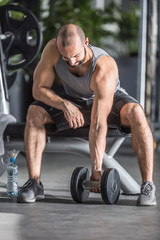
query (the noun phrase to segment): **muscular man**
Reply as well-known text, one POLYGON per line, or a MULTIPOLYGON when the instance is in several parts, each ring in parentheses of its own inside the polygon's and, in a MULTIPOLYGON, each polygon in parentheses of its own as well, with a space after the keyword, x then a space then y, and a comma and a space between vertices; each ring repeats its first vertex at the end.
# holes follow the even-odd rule
MULTIPOLYGON (((55 123, 58 129, 79 128, 85 125, 90 125, 89 140, 91 163, 92 171, 91 180, 101 181, 102 162, 106 145, 107 123, 114 117, 116 117, 120 125, 131 129, 133 147, 137 155, 138 160, 142 177, 142 182, 141 193, 137 201, 137 205, 156 205, 155 188, 153 181, 153 138, 145 116, 144 112, 138 102, 127 94, 120 86, 117 66, 113 58, 108 55, 105 51, 99 48, 91 46, 87 37, 79 26, 72 24, 68 24, 61 27, 57 34, 56 39, 51 40, 46 46, 42 54, 41 59, 36 68, 34 73, 33 96, 36 100, 29 108, 27 116, 27 120, 25 132, 25 146, 29 175, 29 179, 20 190, 18 196, 18 202, 35 202, 37 198, 43 197, 43 186, 40 180, 42 154, 44 150, 46 141, 45 124, 50 123, 55 123), (62 82, 64 88, 64 92, 58 95, 51 89, 55 78, 55 73, 58 75, 62 82)), ((97 188, 93 187, 90 191, 99 192, 97 188)))

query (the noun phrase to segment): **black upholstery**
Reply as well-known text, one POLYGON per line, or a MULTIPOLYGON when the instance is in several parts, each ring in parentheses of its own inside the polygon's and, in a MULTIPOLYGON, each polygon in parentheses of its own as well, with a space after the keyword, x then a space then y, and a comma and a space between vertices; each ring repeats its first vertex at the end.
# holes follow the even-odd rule
MULTIPOLYGON (((88 139, 89 127, 83 127, 76 129, 70 129, 62 131, 56 131, 56 126, 53 124, 48 124, 47 123, 46 128, 47 137, 52 137, 56 136, 61 137, 77 137, 81 138, 88 139)), ((4 134, 4 137, 8 136, 11 138, 23 138, 24 136, 25 122, 17 122, 19 123, 14 123, 8 124, 8 125, 5 130, 3 136, 4 134)), ((112 125, 112 126, 110 125, 108 129, 107 137, 126 137, 130 136, 130 134, 123 132, 122 129, 117 127, 118 126, 112 125)))

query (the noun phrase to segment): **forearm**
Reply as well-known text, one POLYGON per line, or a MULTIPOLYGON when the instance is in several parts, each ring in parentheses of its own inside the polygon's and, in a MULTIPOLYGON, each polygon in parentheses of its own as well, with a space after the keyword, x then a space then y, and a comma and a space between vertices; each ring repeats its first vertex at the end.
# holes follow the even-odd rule
POLYGON ((75 128, 82 127, 84 124, 84 119, 82 114, 77 107, 73 105, 73 103, 60 97, 50 89, 48 88, 42 87, 38 90, 35 90, 33 95, 35 99, 40 101, 52 107, 63 111, 64 115, 64 116, 68 122, 68 123, 71 128, 75 128))
POLYGON ((51 89, 45 87, 41 87, 41 88, 35 90, 34 88, 33 91, 33 96, 35 99, 36 100, 40 101, 54 108, 56 108, 62 110, 64 109, 64 100, 60 97, 51 89))
POLYGON ((102 163, 105 150, 106 144, 107 125, 108 124, 103 124, 98 126, 95 124, 91 124, 90 128, 89 137, 90 154, 91 160, 92 169, 92 173, 97 172, 101 172, 102 168, 102 163))

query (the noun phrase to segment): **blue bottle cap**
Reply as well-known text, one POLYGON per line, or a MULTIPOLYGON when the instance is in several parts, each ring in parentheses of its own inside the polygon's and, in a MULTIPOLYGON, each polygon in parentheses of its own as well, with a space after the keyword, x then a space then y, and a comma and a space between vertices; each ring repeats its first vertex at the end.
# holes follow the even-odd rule
POLYGON ((10 162, 15 162, 15 158, 10 158, 10 162))

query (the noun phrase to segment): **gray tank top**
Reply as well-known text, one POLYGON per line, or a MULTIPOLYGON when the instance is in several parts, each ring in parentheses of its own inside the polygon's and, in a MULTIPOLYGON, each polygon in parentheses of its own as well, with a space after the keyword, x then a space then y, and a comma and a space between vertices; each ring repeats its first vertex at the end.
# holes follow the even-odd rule
MULTIPOLYGON (((61 54, 58 61, 55 67, 55 70, 59 78, 61 79, 62 83, 62 84, 67 95, 72 96, 70 97, 86 100, 95 98, 94 97, 94 93, 90 88, 90 81, 93 73, 95 69, 96 65, 97 62, 100 57, 105 55, 109 56, 109 54, 107 53, 102 49, 89 45, 93 53, 92 63, 91 64, 88 71, 84 76, 80 77, 78 77, 72 74, 69 70, 66 62, 63 60, 61 54)), ((116 87, 115 91, 117 91, 120 87, 120 85, 119 76, 116 81, 116 87)))

